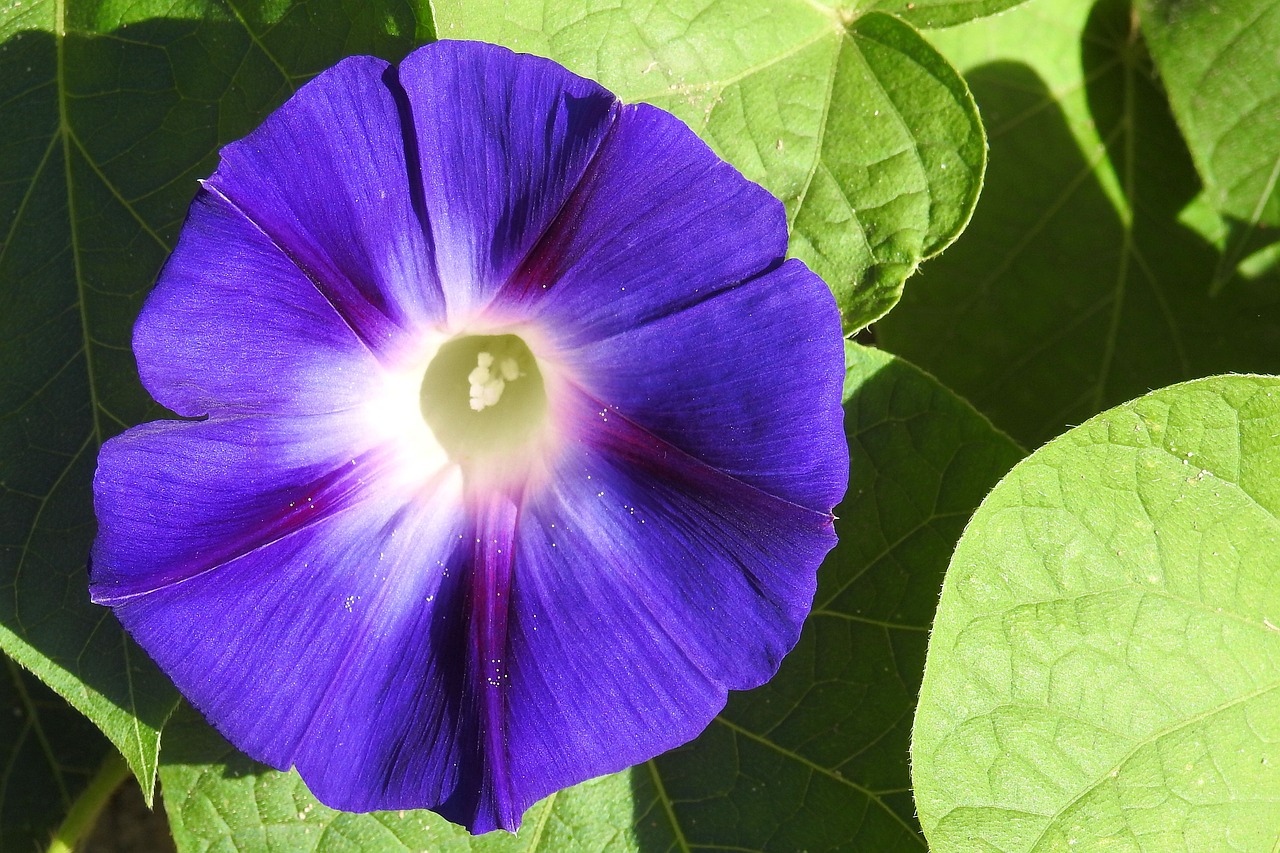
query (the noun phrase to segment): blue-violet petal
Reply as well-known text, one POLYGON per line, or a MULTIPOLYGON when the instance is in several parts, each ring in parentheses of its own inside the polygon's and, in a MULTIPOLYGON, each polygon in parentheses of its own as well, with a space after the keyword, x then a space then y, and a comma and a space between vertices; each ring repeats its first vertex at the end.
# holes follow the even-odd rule
POLYGON ((416 186, 406 178, 409 169, 404 110, 394 85, 394 69, 374 57, 350 57, 304 86, 250 135, 222 149, 220 166, 207 183, 231 200, 303 270, 356 333, 377 353, 396 343, 398 338, 444 313, 443 299, 424 222, 414 202, 416 186))
POLYGON ((441 42, 419 49, 398 66, 356 56, 317 76, 245 139, 231 144, 197 195, 177 247, 139 317, 133 341, 143 382, 158 401, 190 420, 144 423, 105 443, 93 487, 99 530, 92 553, 90 587, 217 729, 247 754, 282 770, 294 767, 322 803, 349 810, 430 808, 476 832, 517 828, 527 807, 553 791, 649 758, 696 736, 724 706, 728 691, 762 684, 796 641, 815 592, 817 566, 835 542, 831 515, 848 475, 839 401, 844 368, 839 315, 829 290, 798 261, 784 261, 787 242, 782 204, 732 169, 674 117, 648 106, 623 106, 605 89, 545 60, 478 43, 441 42))

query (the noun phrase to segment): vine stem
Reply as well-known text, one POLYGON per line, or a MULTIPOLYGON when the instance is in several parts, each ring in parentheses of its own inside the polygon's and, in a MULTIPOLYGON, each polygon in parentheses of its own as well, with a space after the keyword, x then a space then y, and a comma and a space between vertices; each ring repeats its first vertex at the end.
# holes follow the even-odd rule
POLYGON ((78 846, 93 829, 102 811, 116 790, 129 776, 129 769, 125 761, 118 751, 111 749, 88 785, 77 798, 47 848, 47 853, 74 853, 78 846))

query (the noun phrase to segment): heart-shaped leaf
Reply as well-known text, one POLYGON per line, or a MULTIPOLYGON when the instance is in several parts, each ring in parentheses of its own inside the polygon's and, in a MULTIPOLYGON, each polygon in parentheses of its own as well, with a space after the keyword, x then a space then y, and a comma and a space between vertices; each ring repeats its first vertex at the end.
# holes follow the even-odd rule
POLYGON ((1036 451, 1001 482, 975 514, 952 559, 935 621, 913 740, 913 774, 922 824, 931 844, 939 850, 1274 850, 1280 835, 1280 581, 1280 378, 1233 376, 1200 380, 1160 390, 1100 415, 1036 451))

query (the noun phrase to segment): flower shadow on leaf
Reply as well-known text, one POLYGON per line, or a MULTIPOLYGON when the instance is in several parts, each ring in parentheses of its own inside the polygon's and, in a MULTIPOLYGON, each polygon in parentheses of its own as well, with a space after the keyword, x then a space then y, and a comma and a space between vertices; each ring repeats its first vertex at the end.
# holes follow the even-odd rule
POLYGON ((1269 279, 1234 279, 1214 296, 1211 292, 1221 257, 1217 249, 1183 221, 1201 185, 1140 43, 1135 40, 1127 4, 1105 0, 1094 7, 1081 40, 1081 79, 1090 119, 1104 145, 1083 151, 1068 121, 1064 108, 1076 90, 1052 91, 1033 68, 1012 61, 981 65, 966 74, 990 132, 990 165, 982 197, 966 235, 943 256, 927 264, 894 313, 876 325, 882 343, 930 371, 967 398, 1020 441, 1032 447, 1105 408, 1169 383, 1219 372, 1276 372, 1280 367, 1280 297, 1269 279))

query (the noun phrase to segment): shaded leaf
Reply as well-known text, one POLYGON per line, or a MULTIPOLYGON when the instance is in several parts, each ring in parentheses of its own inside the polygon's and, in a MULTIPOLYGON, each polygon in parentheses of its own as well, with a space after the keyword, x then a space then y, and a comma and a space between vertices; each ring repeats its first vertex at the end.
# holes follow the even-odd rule
POLYGON ((1003 15, 933 35, 936 41, 967 74, 989 127, 991 164, 981 202, 963 240, 924 269, 895 311, 876 326, 880 343, 934 373, 1023 443, 1035 445, 1107 407, 1156 387, 1215 372, 1280 370, 1280 289, 1268 278, 1240 279, 1216 296, 1211 294, 1221 255, 1191 215, 1201 215, 1200 184, 1133 28, 1134 19, 1126 3, 1105 0, 1091 7, 1072 0, 1039 0, 1003 15))
POLYGON ((900 298, 903 282, 921 260, 943 251, 967 224, 981 184, 986 154, 981 125, 964 81, 914 29, 891 15, 831 8, 801 0, 789 0, 776 9, 750 0, 635 0, 565 3, 548 0, 440 0, 435 6, 442 37, 479 39, 546 56, 611 88, 626 101, 646 101, 673 112, 700 134, 718 153, 784 201, 792 234, 790 253, 805 260, 835 291, 848 328, 860 328, 888 311, 900 298))
POLYGON ((97 448, 104 439, 156 413, 138 382, 129 343, 133 319, 180 226, 198 178, 213 170, 217 146, 249 131, 301 82, 349 52, 368 51, 396 58, 408 50, 417 30, 430 31, 407 3, 366 4, 355 0, 318 0, 269 8, 194 2, 181 6, 159 0, 122 4, 35 0, 0 8, 0 311, 0 588, 0 647, 98 724, 127 759, 148 795, 153 785, 160 728, 177 701, 172 686, 120 630, 110 612, 88 602, 86 561, 94 529, 90 485, 97 448))
POLYGON ((85 787, 111 747, 91 722, 11 660, 1 659, 4 669, 0 673, 0 851, 34 851, 46 848, 53 833, 81 790, 85 787))
POLYGON ((879 350, 847 345, 846 428, 851 454, 849 493, 836 511, 840 543, 822 567, 814 609, 796 646, 773 681, 751 692, 731 695, 728 707, 699 739, 651 762, 688 849, 801 850, 924 850, 910 793, 908 740, 928 632, 946 563, 973 509, 999 477, 1022 456, 1021 451, 964 402, 917 369, 879 350))
POLYGON ((1037 451, 1008 475, 977 511, 951 562, 931 640, 912 751, 917 800, 926 835, 939 850, 1273 850, 1280 839, 1275 817, 1280 811, 1280 523, 1280 378, 1235 376, 1210 378, 1164 389, 1104 413, 1037 451))
POLYGON ((1179 0, 1140 0, 1142 28, 1177 119, 1214 206, 1248 228, 1280 225, 1280 51, 1280 6, 1270 0, 1216 0, 1212 4, 1179 0))

